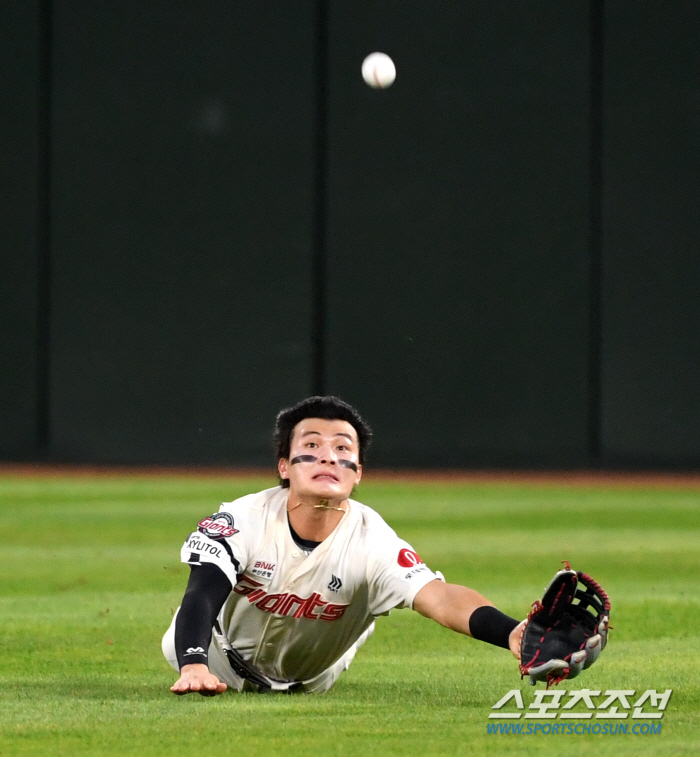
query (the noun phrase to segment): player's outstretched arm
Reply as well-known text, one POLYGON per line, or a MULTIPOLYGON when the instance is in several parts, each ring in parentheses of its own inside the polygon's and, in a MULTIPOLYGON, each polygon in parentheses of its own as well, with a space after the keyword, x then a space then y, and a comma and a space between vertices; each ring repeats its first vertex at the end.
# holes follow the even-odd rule
POLYGON ((509 649, 519 660, 520 638, 522 624, 497 610, 490 601, 474 590, 466 587, 435 580, 423 587, 415 597, 413 606, 416 611, 450 629, 489 643, 509 649))
POLYGON ((474 590, 464 586, 444 582, 440 580, 434 580, 424 586, 415 597, 413 607, 419 613, 434 620, 444 626, 451 629, 467 635, 472 636, 469 620, 473 612, 478 608, 484 606, 493 606, 491 602, 474 590))
POLYGON ((219 612, 231 590, 231 582, 217 566, 210 564, 205 564, 198 566, 192 566, 188 586, 176 619, 175 630, 175 649, 180 669, 180 677, 171 689, 173 693, 180 695, 196 692, 206 696, 213 696, 226 690, 226 685, 210 672, 208 666, 208 651, 212 634, 212 628, 219 612))
POLYGON ((220 681, 216 676, 211 673, 206 665, 202 664, 189 664, 182 667, 178 681, 171 688, 172 692, 179 695, 183 695, 192 692, 199 693, 204 696, 213 696, 224 692, 227 688, 226 684, 220 681))

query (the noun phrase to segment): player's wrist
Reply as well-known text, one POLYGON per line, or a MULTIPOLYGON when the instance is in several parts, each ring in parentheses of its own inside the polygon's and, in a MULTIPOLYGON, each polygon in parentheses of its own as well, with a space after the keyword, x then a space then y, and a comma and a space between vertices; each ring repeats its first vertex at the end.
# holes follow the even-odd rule
POLYGON ((189 663, 182 666, 180 670, 181 675, 188 674, 200 674, 209 673, 209 669, 207 664, 202 663, 189 663))
POLYGON ((526 624, 526 620, 523 620, 516 625, 509 635, 509 648, 518 661, 520 658, 520 650, 523 631, 526 624))
POLYGON ((510 638, 513 631, 521 622, 503 613, 493 606, 487 605, 480 607, 473 611, 469 619, 469 626, 471 637, 506 649, 510 649, 510 638))

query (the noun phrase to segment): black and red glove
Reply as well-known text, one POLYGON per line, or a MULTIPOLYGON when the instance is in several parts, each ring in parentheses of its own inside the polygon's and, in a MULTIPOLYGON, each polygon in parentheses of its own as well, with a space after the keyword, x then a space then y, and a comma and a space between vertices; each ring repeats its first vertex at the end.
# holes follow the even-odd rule
POLYGON ((593 664, 606 645, 609 623, 610 601, 606 593, 599 584, 586 574, 572 570, 566 561, 566 568, 556 574, 546 589, 542 598, 534 603, 522 633, 520 655, 520 669, 522 676, 528 675, 533 686, 539 681, 546 682, 547 687, 578 676, 580 672, 593 664))

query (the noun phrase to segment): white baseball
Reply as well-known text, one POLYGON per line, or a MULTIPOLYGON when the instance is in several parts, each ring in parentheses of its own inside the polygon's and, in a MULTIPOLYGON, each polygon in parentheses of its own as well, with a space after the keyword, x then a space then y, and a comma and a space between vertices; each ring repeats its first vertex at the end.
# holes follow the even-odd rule
POLYGON ((367 56, 363 62, 362 67, 362 75, 365 82, 374 89, 383 89, 389 87, 394 81, 396 77, 396 69, 393 61, 388 55, 378 52, 374 52, 367 56))

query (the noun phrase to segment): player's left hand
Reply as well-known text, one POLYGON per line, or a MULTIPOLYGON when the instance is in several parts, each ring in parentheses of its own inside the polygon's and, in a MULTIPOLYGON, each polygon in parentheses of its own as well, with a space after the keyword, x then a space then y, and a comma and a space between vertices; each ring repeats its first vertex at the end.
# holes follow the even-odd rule
POLYGON ((519 662, 520 661, 521 653, 521 644, 523 631, 527 623, 527 619, 525 619, 514 628, 509 635, 509 649, 519 662))

